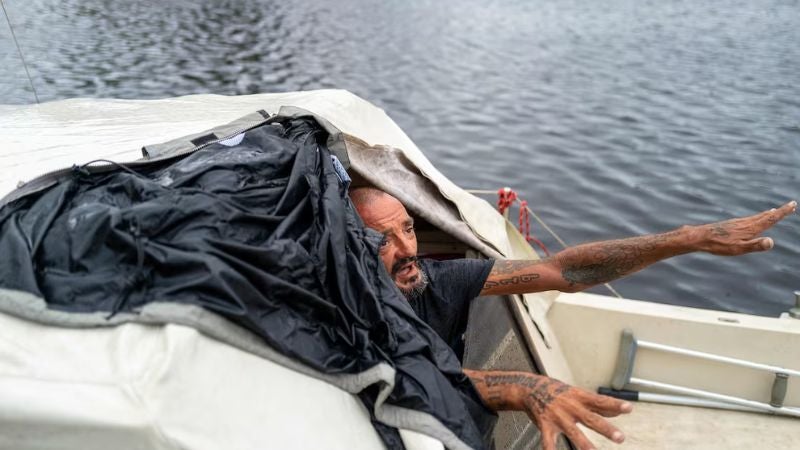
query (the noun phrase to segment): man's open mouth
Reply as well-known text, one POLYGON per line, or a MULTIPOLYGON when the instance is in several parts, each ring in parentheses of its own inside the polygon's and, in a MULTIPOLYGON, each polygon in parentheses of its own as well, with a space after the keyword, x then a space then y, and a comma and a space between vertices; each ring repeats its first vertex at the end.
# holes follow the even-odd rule
POLYGON ((400 261, 394 265, 392 273, 393 277, 406 277, 412 273, 417 266, 417 258, 408 258, 400 261))
POLYGON ((414 268, 415 268, 416 264, 414 261, 403 266, 396 272, 396 276, 406 276, 413 272, 414 268))

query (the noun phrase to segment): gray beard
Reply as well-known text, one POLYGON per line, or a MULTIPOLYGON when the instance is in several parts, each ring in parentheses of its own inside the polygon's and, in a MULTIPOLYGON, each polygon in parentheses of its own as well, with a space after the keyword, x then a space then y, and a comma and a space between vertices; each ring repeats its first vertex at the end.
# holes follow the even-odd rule
POLYGON ((401 292, 408 301, 415 300, 421 298, 424 292, 428 285, 429 280, 426 274, 418 264, 417 266, 419 273, 418 279, 411 287, 407 289, 399 288, 401 292))

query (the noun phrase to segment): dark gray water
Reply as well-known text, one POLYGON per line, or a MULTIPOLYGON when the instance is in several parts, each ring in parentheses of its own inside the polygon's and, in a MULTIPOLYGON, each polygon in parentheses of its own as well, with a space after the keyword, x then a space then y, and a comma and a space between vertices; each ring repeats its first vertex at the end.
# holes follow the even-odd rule
MULTIPOLYGON (((685 223, 702 223, 756 212, 800 196, 800 2, 784 0, 716 0, 701 2, 674 0, 524 0, 276 2, 263 0, 4 0, 41 101, 79 97, 156 98, 195 93, 241 94, 336 87, 348 89, 385 109, 448 177, 464 187, 488 189, 511 185, 569 244, 671 229, 685 223)), ((625 297, 775 316, 792 305, 792 291, 800 288, 800 217, 794 215, 770 232, 778 245, 772 252, 731 259, 698 254, 678 257, 614 284, 625 297)), ((0 22, 0 103, 31 103, 34 98, 6 24, 0 22)), ((555 242, 534 226, 535 233, 554 249, 555 242)))

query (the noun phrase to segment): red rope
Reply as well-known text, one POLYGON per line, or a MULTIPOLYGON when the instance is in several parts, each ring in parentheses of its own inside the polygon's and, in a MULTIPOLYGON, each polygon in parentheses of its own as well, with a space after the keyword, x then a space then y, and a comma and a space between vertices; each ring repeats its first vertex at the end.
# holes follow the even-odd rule
POLYGON ((544 252, 546 256, 550 256, 550 252, 544 244, 543 242, 531 235, 530 217, 527 200, 520 200, 519 225, 520 231, 529 243, 532 241, 536 243, 544 252))
POLYGON ((527 201, 519 199, 516 192, 506 187, 498 190, 498 211, 502 214, 516 201, 520 201, 518 221, 520 233, 523 235, 528 243, 533 242, 537 244, 542 250, 546 256, 550 256, 550 252, 546 247, 543 242, 531 235, 530 216, 527 201))
POLYGON ((530 242, 531 238, 530 231, 530 221, 529 214, 527 208, 527 201, 521 199, 519 209, 519 216, 518 220, 520 233, 525 236, 526 240, 530 242))
POLYGON ((497 207, 500 213, 500 214, 504 214, 507 209, 512 205, 517 198, 517 194, 511 189, 506 187, 498 190, 498 203, 497 207))

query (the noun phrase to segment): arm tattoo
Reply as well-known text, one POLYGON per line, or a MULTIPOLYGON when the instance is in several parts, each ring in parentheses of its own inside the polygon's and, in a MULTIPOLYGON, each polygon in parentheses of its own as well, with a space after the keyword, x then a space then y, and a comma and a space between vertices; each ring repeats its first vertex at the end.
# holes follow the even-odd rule
POLYGON ((562 277, 568 282, 571 287, 577 285, 592 285, 607 282, 621 277, 639 269, 650 263, 659 244, 667 242, 674 233, 669 233, 625 239, 621 240, 581 245, 571 250, 568 257, 562 256, 562 277))
POLYGON ((502 286, 506 287, 533 282, 535 280, 540 278, 540 274, 530 271, 532 267, 541 263, 543 261, 511 260, 497 260, 492 268, 489 278, 484 285, 484 289, 490 289, 502 286))
POLYGON ((641 257, 641 250, 633 245, 604 245, 591 251, 591 258, 581 258, 585 260, 564 266, 562 270, 562 276, 571 286, 578 285, 590 285, 610 281, 624 275, 643 264, 641 257))
POLYGON ((536 273, 530 273, 528 274, 524 274, 517 276, 512 276, 508 278, 499 279, 495 281, 486 281, 484 285, 484 289, 489 289, 500 286, 507 286, 519 284, 524 283, 528 283, 540 277, 540 275, 536 273))
POLYGON ((527 376, 511 373, 513 374, 491 375, 486 376, 485 382, 488 387, 507 385, 517 385, 527 387, 532 389, 535 388, 541 379, 537 378, 532 378, 527 376))

